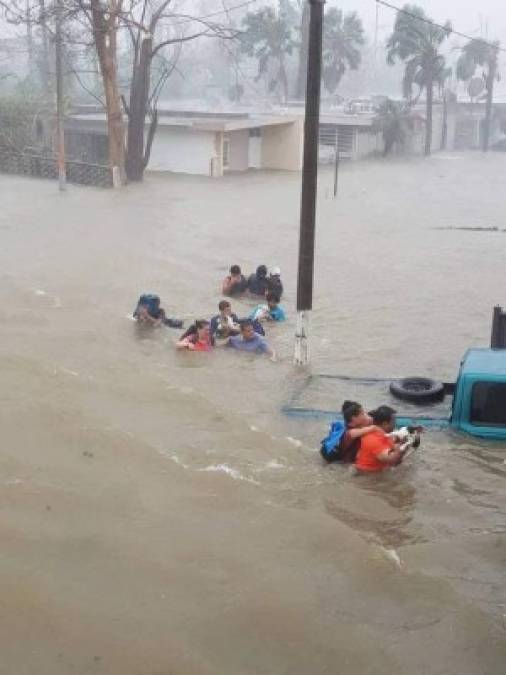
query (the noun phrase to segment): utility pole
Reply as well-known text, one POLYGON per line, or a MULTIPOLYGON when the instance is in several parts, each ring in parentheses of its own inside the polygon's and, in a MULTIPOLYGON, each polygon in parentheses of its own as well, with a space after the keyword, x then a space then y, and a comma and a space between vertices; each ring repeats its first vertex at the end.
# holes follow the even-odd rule
POLYGON ((60 191, 66 191, 66 186, 65 152, 64 141, 64 114, 63 91, 62 54, 62 34, 61 30, 62 14, 62 0, 57 0, 55 19, 55 64, 56 86, 56 127, 57 149, 57 157, 59 188, 60 191))
POLYGON ((297 310, 295 344, 295 364, 302 365, 309 363, 309 319, 312 308, 314 267, 315 218, 316 212, 319 129, 321 76, 323 13, 324 0, 308 0, 310 7, 309 36, 304 133, 304 148, 301 201, 297 296, 297 310))
POLYGON ((334 174, 334 197, 336 197, 338 192, 338 176, 340 159, 339 144, 339 132, 338 130, 339 128, 336 124, 335 139, 335 151, 334 174))

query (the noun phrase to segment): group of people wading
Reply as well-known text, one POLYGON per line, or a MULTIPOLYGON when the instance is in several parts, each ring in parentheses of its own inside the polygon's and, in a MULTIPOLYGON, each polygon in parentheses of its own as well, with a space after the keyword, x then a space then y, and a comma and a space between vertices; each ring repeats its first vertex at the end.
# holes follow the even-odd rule
MULTIPOLYGON (((245 296, 263 301, 257 304, 247 317, 240 318, 234 313, 230 300, 224 299, 218 303, 218 313, 210 319, 196 319, 175 344, 177 349, 193 351, 208 352, 217 346, 224 346, 235 350, 268 355, 274 361, 276 354, 265 338, 265 326, 270 322, 281 322, 286 320, 285 310, 280 305, 283 288, 280 269, 276 266, 269 271, 265 265, 258 266, 255 272, 246 279, 238 265, 232 265, 229 273, 222 282, 222 294, 234 298, 245 296)), ((155 295, 142 295, 134 312, 134 318, 140 323, 153 326, 166 325, 173 327, 182 327, 182 322, 176 319, 167 318, 165 311, 160 307, 160 298, 155 295)))
MULTIPOLYGON (((233 310, 230 300, 222 299, 218 305, 218 313, 209 319, 196 319, 175 343, 177 349, 198 352, 208 352, 219 345, 240 351, 267 355, 275 361, 275 353, 265 337, 265 327, 271 322, 281 322, 286 320, 285 311, 280 305, 283 288, 280 269, 275 267, 269 272, 265 265, 261 265, 246 279, 238 265, 231 265, 229 273, 222 282, 221 293, 234 299, 243 296, 260 300, 246 318, 239 318, 233 310)), ((351 401, 345 401, 342 407, 343 422, 337 421, 332 424, 329 433, 321 445, 321 453, 326 462, 340 462, 354 465, 358 471, 368 473, 379 472, 400 464, 410 449, 419 446, 421 428, 405 428, 395 431, 396 411, 385 404, 367 414, 361 404, 351 401)), ((151 326, 167 325, 174 328, 181 328, 183 321, 167 317, 158 296, 146 294, 140 297, 133 316, 139 323, 151 326)))

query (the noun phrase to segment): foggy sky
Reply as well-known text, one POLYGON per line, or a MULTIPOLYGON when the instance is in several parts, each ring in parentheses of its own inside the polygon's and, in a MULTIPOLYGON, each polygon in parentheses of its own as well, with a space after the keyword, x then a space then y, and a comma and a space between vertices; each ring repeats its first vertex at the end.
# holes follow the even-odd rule
MULTIPOLYGON (((410 4, 418 4, 435 22, 444 23, 448 18, 452 23, 455 29, 473 36, 480 36, 480 23, 484 26, 488 20, 488 39, 499 39, 506 40, 506 0, 410 0, 410 4)), ((328 5, 336 5, 348 11, 353 10, 357 11, 362 18, 368 31, 374 30, 376 6, 375 0, 329 0, 328 5)), ((379 25, 383 32, 389 32, 395 19, 395 12, 380 5, 379 12, 379 25)), ((402 6, 405 2, 397 0, 386 0, 397 6, 402 6)))

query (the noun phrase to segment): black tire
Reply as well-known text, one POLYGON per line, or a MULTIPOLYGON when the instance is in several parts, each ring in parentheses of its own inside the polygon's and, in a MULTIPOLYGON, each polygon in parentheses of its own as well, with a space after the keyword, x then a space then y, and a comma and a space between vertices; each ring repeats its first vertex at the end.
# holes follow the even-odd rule
POLYGON ((428 403, 440 401, 444 398, 445 392, 443 383, 428 378, 418 377, 409 377, 390 383, 390 392, 397 398, 414 403, 428 403))

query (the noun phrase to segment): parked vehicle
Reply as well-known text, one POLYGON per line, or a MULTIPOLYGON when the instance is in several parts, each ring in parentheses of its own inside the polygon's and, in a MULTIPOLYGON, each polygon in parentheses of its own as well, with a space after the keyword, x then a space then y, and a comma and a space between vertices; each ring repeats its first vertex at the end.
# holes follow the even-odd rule
POLYGON ((454 393, 450 424, 454 428, 472 435, 486 438, 506 440, 506 349, 498 349, 474 348, 467 351, 462 361, 454 393))

